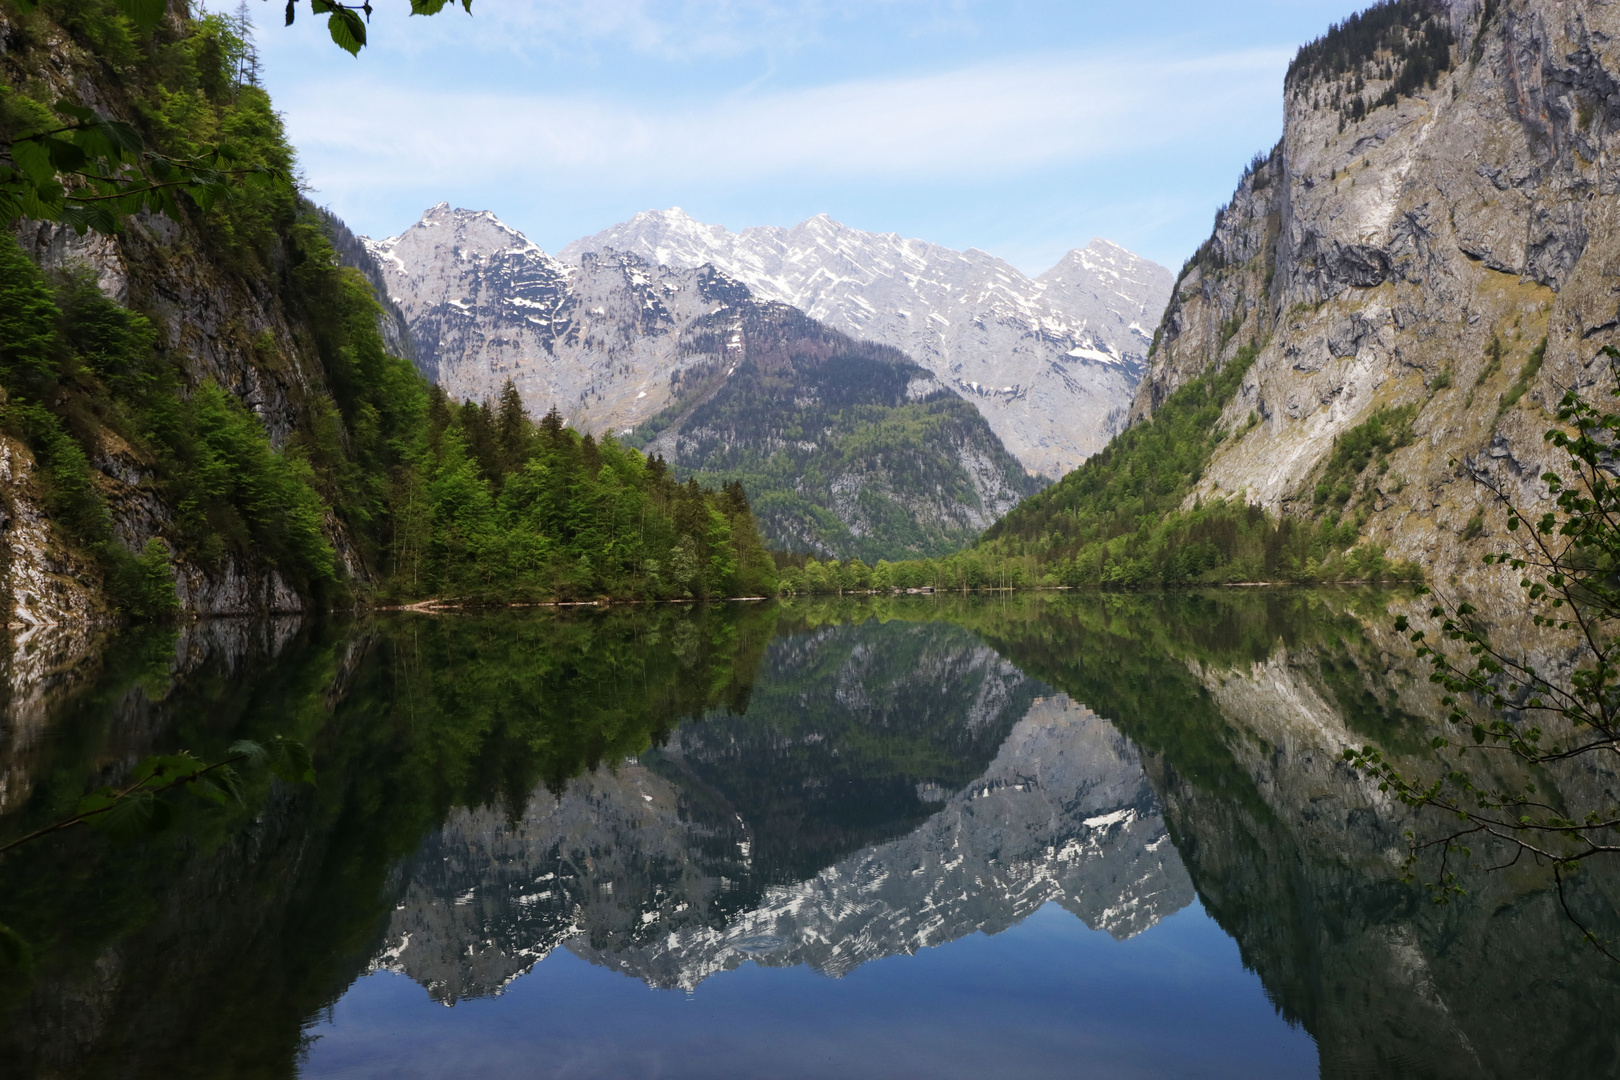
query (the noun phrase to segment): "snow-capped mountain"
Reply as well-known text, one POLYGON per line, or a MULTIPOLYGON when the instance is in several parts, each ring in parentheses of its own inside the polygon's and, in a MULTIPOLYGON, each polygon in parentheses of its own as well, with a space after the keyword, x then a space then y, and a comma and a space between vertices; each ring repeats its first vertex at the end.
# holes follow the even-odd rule
POLYGON ((672 376, 692 365, 725 358, 683 346, 682 334, 694 321, 750 299, 748 290, 712 270, 653 265, 638 257, 607 255, 564 265, 486 211, 456 210, 441 202, 401 235, 366 244, 383 271, 390 299, 402 310, 412 330, 419 367, 454 398, 480 400, 495 395, 509 377, 537 415, 555 405, 575 428, 597 432, 626 430, 662 409, 671 400, 672 376))
POLYGON ((1010 452, 1031 470, 1056 478, 1099 450, 1121 426, 1173 281, 1168 270, 1104 240, 1094 240, 1033 280, 999 258, 975 249, 958 251, 924 241, 855 230, 821 214, 791 228, 755 227, 736 233, 696 221, 677 208, 646 212, 563 248, 561 261, 576 264, 589 254, 611 250, 637 254, 658 265, 690 268, 711 265, 764 299, 781 301, 853 336, 898 348, 980 409, 1010 452))
POLYGON ((998 934, 1052 901, 1119 940, 1135 935, 1190 903, 1194 895, 1133 746, 1107 721, 1060 695, 1035 701, 985 773, 962 790, 919 792, 940 809, 911 833, 864 849, 797 883, 770 887, 740 911, 726 904, 758 839, 746 823, 726 831, 688 817, 691 800, 665 776, 637 762, 575 781, 559 800, 540 793, 516 825, 497 810, 457 811, 421 861, 432 881, 412 881, 373 967, 408 973, 443 1002, 499 992, 559 946, 657 987, 687 989, 746 962, 767 966, 805 965, 836 978, 872 960, 938 946, 975 933, 998 934))
POLYGON ((627 437, 643 426, 637 444, 690 474, 713 480, 744 478, 761 509, 760 523, 774 544, 819 555, 867 559, 920 557, 957 549, 1037 487, 980 414, 899 351, 834 330, 785 304, 759 299, 747 287, 706 263, 693 268, 656 263, 635 252, 585 252, 570 265, 553 258, 491 214, 439 205, 399 236, 365 243, 389 298, 408 322, 419 368, 456 399, 488 400, 511 378, 533 416, 556 407, 576 429, 627 437), (901 418, 906 432, 922 431, 920 441, 866 438, 875 417, 901 418))

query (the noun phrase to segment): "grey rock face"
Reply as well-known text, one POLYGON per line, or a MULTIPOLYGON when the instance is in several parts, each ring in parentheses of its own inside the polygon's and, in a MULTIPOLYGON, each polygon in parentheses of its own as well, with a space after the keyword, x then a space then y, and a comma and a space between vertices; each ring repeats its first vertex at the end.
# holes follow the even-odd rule
POLYGON ((1504 525, 1483 489, 1466 481, 1469 467, 1495 468, 1528 511, 1548 497, 1537 477, 1554 462, 1541 440, 1564 387, 1599 388, 1612 378, 1599 349, 1617 341, 1616 265, 1620 265, 1620 181, 1607 157, 1620 123, 1620 7, 1567 0, 1539 0, 1484 8, 1461 0, 1437 7, 1454 32, 1453 65, 1434 85, 1347 122, 1337 104, 1356 93, 1373 103, 1390 84, 1371 60, 1356 72, 1291 79, 1285 90, 1285 131, 1276 151, 1246 176, 1213 233, 1176 284, 1156 351, 1132 409, 1132 420, 1150 415, 1178 385, 1229 362, 1246 345, 1260 349, 1221 425, 1245 430, 1219 447, 1196 496, 1240 496, 1282 513, 1310 506, 1310 492, 1335 439, 1380 407, 1414 406, 1413 442, 1390 456, 1387 476, 1359 487, 1348 509, 1371 512, 1362 533, 1397 555, 1466 577, 1478 575, 1478 560, 1460 534, 1474 513, 1483 513, 1484 543, 1504 525), (1541 340, 1547 341, 1539 370, 1531 360, 1541 340))
POLYGON ((607 250, 634 252, 657 264, 692 267, 711 265, 746 285, 759 297, 787 303, 852 336, 897 347, 979 408, 1010 452, 1031 471, 1056 478, 1102 447, 1121 426, 1124 412, 1142 370, 1155 323, 1170 292, 1171 274, 1163 268, 1102 239, 1074 252, 1033 280, 1005 262, 976 249, 961 252, 926 242, 855 230, 821 214, 789 229, 756 226, 737 233, 695 221, 677 208, 646 213, 565 247, 559 258, 575 263, 589 253, 607 250))
POLYGON ((847 857, 804 882, 768 888, 760 899, 739 911, 725 899, 746 870, 753 841, 743 822, 702 824, 681 811, 680 793, 670 781, 637 763, 576 782, 560 800, 536 797, 520 823, 509 825, 498 811, 458 811, 422 855, 421 868, 397 911, 375 966, 408 973, 440 1000, 497 992, 559 946, 660 987, 690 987, 746 961, 767 965, 805 964, 836 978, 867 961, 942 944, 976 932, 999 933, 1049 902, 1057 902, 1094 928, 1128 938, 1191 902, 1194 891, 1172 847, 1135 749, 1107 722, 1062 696, 1035 701, 983 776, 958 792, 920 792, 941 808, 914 832, 847 857), (606 936, 625 943, 607 949, 590 943, 606 936))
POLYGON ((697 319, 749 298, 747 290, 709 269, 675 269, 649 264, 639 258, 607 254, 570 269, 486 212, 465 211, 441 203, 400 236, 366 244, 382 268, 389 294, 411 324, 420 368, 455 397, 477 400, 493 396, 510 377, 533 413, 543 413, 554 405, 577 429, 624 431, 663 408, 671 398, 671 377, 692 364, 719 360, 718 356, 683 348, 682 333, 697 319))

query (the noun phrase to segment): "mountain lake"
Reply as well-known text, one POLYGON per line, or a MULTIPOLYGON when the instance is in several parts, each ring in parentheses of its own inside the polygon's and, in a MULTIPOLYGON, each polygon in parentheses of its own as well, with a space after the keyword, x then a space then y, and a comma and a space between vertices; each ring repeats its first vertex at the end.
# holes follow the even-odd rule
POLYGON ((1616 870, 1595 866, 1560 896, 1536 867, 1488 868, 1483 850, 1455 865, 1463 895, 1436 905, 1423 885, 1437 868, 1421 859, 1403 882, 1409 830, 1431 829, 1346 766, 1342 750, 1370 742, 1423 769, 1437 693, 1390 625, 1397 594, 1355 590, 1234 589, 1163 594, 1084 592, 391 614, 348 620, 205 621, 84 641, 25 640, 11 660, 0 748, 0 841, 62 819, 91 787, 127 784, 135 761, 184 749, 215 762, 239 739, 295 738, 314 755, 312 785, 243 773, 240 805, 173 797, 170 828, 146 837, 80 826, 0 855, 0 919, 15 935, 0 987, 0 1074, 9 1077, 601 1078, 1020 1077, 1601 1077, 1620 1068, 1620 975, 1574 925, 1620 934, 1616 870))

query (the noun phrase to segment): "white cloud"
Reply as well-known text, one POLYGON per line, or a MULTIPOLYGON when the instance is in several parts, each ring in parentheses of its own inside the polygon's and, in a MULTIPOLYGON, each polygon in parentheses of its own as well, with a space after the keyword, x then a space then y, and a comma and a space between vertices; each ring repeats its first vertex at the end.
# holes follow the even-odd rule
POLYGON ((277 95, 307 170, 318 189, 343 201, 353 188, 452 188, 474 171, 484 179, 549 189, 632 187, 652 182, 743 185, 775 178, 951 182, 1015 176, 1046 167, 1098 165, 1131 151, 1212 137, 1234 117, 1275 99, 1287 53, 1266 49, 1175 61, 1073 55, 1013 58, 922 77, 857 80, 770 93, 658 103, 620 100, 604 94, 511 94, 409 87, 362 79, 302 85, 277 95))

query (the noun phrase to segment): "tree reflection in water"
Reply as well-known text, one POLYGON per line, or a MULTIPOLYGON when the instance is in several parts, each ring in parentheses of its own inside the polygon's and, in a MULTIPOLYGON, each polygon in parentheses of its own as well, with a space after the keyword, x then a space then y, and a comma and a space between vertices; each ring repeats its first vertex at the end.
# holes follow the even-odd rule
MULTIPOLYGON (((1286 591, 1150 596, 1043 594, 996 601, 937 599, 378 618, 351 624, 216 624, 125 634, 52 683, 17 664, 0 756, 2 831, 23 832, 150 752, 184 746, 204 755, 242 737, 296 736, 315 749, 319 783, 307 793, 269 785, 235 815, 200 816, 172 838, 116 846, 91 833, 17 852, 0 864, 0 916, 34 945, 34 970, 6 978, 0 1054, 24 1075, 291 1075, 309 1023, 368 969, 403 970, 444 1002, 496 992, 557 947, 661 987, 690 987, 746 962, 845 973, 871 960, 1010 926, 1050 901, 1123 938, 1197 899, 1236 941, 1278 1009, 1317 1039, 1323 1076, 1605 1075, 1620 1059, 1608 1020, 1620 982, 1561 918, 1547 881, 1532 870, 1470 876, 1465 900, 1439 909, 1394 874, 1409 823, 1339 761, 1342 746, 1370 739, 1422 754, 1432 688, 1403 657, 1375 595, 1286 591)), ((1588 918, 1612 925, 1612 875, 1588 875, 1577 898, 1588 918)))

